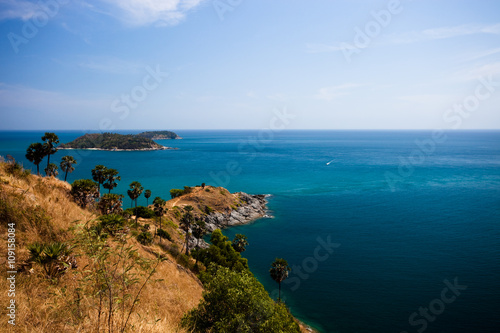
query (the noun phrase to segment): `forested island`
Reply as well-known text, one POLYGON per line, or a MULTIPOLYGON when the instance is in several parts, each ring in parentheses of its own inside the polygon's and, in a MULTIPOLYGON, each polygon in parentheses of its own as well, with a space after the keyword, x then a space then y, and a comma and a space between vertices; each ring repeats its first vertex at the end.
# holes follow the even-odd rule
POLYGON ((183 139, 175 133, 171 131, 147 131, 139 134, 137 135, 154 140, 177 139, 183 139))
MULTIPOLYGON (((163 146, 153 141, 147 133, 154 133, 156 132, 145 132, 137 135, 129 134, 126 135, 114 133, 100 133, 86 134, 68 143, 59 145, 58 149, 91 149, 98 150, 121 151, 152 150, 174 149, 163 146), (142 135, 147 134, 147 136, 142 135)), ((172 133, 177 136, 174 132, 168 132, 172 133)))

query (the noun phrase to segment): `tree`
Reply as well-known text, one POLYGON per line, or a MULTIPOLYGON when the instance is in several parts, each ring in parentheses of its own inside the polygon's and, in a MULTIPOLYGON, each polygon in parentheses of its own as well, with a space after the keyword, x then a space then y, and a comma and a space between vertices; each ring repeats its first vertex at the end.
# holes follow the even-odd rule
MULTIPOLYGON (((130 189, 127 192, 128 196, 133 200, 131 201, 135 201, 135 208, 137 211, 137 199, 142 193, 144 189, 140 183, 136 181, 134 181, 129 185, 130 189)), ((137 228, 138 220, 138 215, 136 212, 136 226, 137 228)))
POLYGON ((100 197, 100 187, 106 179, 105 177, 105 173, 107 169, 105 166, 101 165, 96 165, 96 167, 95 168, 91 170, 93 180, 98 183, 98 197, 100 197))
POLYGON ((246 250, 245 247, 249 245, 248 241, 246 236, 241 234, 236 234, 234 240, 233 238, 232 246, 237 252, 241 253, 245 251, 246 250))
POLYGON ((189 205, 184 207, 185 212, 180 222, 180 228, 186 233, 185 240, 186 251, 186 255, 189 254, 189 246, 190 230, 193 223, 194 219, 192 212, 195 209, 191 206, 189 205))
POLYGON ((108 169, 106 168, 103 172, 103 179, 104 177, 103 186, 104 188, 109 190, 108 193, 110 193, 112 189, 114 189, 118 185, 116 181, 121 181, 121 177, 117 175, 119 172, 115 169, 108 169))
POLYGON ((56 153, 57 151, 56 145, 59 144, 59 139, 58 137, 55 133, 47 132, 45 134, 41 139, 45 142, 43 145, 44 149, 44 153, 48 158, 47 164, 47 168, 50 172, 49 166, 50 162, 50 157, 51 155, 56 153))
POLYGON ((182 319, 181 324, 190 332, 234 332, 275 333, 279 332, 300 333, 299 327, 283 303, 276 303, 271 299, 261 283, 247 270, 240 272, 236 272, 226 267, 222 267, 212 264, 208 268, 209 277, 204 286, 203 298, 197 307, 189 311, 182 319))
POLYGON ((39 169, 39 165, 43 159, 45 155, 45 153, 44 146, 40 143, 32 143, 27 149, 26 155, 25 156, 28 160, 36 165, 37 170, 37 174, 40 175, 39 169))
POLYGON ((146 191, 145 189, 144 195, 147 200, 147 206, 149 206, 149 197, 150 199, 152 192, 151 194, 151 190, 147 189, 146 191))
POLYGON ((276 258, 274 262, 271 265, 270 274, 271 278, 279 284, 279 291, 278 302, 280 301, 281 297, 280 298, 281 288, 281 282, 285 280, 288 276, 289 272, 291 269, 288 264, 286 260, 281 258, 276 258))
POLYGON ((89 179, 82 179, 78 180, 75 180, 72 184, 71 194, 77 204, 79 204, 83 208, 85 208, 93 203, 98 196, 98 184, 89 179))
MULTIPOLYGON (((207 233, 206 222, 203 220, 199 218, 195 218, 195 222, 193 226, 192 231, 193 236, 197 239, 196 247, 197 253, 199 249, 199 242, 202 237, 207 233)), ((196 260, 195 265, 197 265, 199 257, 200 256, 196 255, 196 260)))
POLYGON ((73 166, 73 164, 77 164, 76 160, 71 156, 67 155, 67 156, 62 157, 60 164, 61 169, 64 173, 65 171, 65 176, 64 181, 66 181, 68 172, 71 173, 75 169, 73 166))
MULTIPOLYGON (((154 208, 155 214, 158 218, 159 216, 159 226, 161 231, 162 229, 162 220, 161 220, 163 215, 166 210, 166 208, 164 208, 164 205, 166 201, 164 200, 160 197, 156 197, 153 201, 154 208)), ((160 233, 160 242, 162 237, 161 238, 162 233, 160 233)))
POLYGON ((113 194, 107 193, 109 194, 104 194, 100 200, 98 206, 101 213, 102 214, 106 215, 111 214, 116 214, 121 212, 122 210, 122 200, 124 196, 120 194, 113 194))
POLYGON ((52 163, 51 163, 45 168, 45 172, 47 176, 51 176, 56 177, 58 174, 58 168, 56 164, 52 163))

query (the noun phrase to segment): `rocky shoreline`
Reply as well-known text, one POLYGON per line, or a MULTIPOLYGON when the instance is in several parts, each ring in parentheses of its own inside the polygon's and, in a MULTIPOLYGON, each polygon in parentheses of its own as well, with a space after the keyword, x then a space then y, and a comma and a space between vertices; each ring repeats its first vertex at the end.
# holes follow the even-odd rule
MULTIPOLYGON (((223 213, 219 212, 212 212, 205 217, 206 226, 208 233, 210 233, 217 229, 222 229, 234 226, 248 224, 260 218, 272 218, 272 216, 268 215, 267 206, 267 198, 270 195, 252 195, 242 192, 237 192, 237 194, 241 200, 241 205, 235 208, 228 208, 226 212, 223 213)), ((197 241, 194 237, 192 237, 189 246, 192 249, 196 247, 197 241)), ((208 244, 200 238, 200 247, 208 247, 208 244)))

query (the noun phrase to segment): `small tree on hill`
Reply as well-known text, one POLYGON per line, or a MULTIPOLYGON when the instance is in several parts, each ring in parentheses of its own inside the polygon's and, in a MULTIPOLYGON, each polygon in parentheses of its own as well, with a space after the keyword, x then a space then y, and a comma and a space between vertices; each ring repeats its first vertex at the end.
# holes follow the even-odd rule
POLYGON ((85 208, 92 204, 98 196, 98 184, 89 179, 82 179, 78 180, 75 180, 72 184, 71 194, 77 204, 79 204, 83 208, 85 208))
POLYGON ((106 215, 111 214, 117 214, 121 212, 122 210, 122 200, 124 196, 120 194, 115 194, 107 193, 109 194, 104 194, 101 198, 98 204, 99 210, 102 212, 100 213, 106 215))
POLYGON ((144 195, 147 200, 147 206, 149 206, 149 197, 150 199, 152 192, 151 194, 151 190, 148 189, 144 191, 144 195))
MULTIPOLYGON (((140 183, 136 181, 134 181, 129 185, 130 189, 127 192, 128 196, 135 202, 135 210, 137 210, 137 200, 138 198, 142 193, 144 189, 140 183)), ((138 220, 137 212, 135 213, 136 217, 136 226, 137 228, 138 220)))
POLYGON ((43 135, 41 139, 45 142, 43 145, 44 149, 44 153, 48 158, 47 165, 47 169, 45 169, 50 171, 49 167, 50 161, 50 156, 56 153, 57 151, 56 145, 59 144, 59 140, 58 136, 54 133, 48 132, 46 132, 44 136, 43 135))
POLYGON ((108 189, 108 193, 110 193, 112 189, 116 188, 118 184, 116 182, 121 180, 121 177, 117 175, 119 172, 115 169, 110 168, 106 168, 103 172, 103 179, 104 177, 103 186, 106 189, 108 189))
MULTIPOLYGON (((166 212, 166 208, 164 206, 166 201, 159 197, 156 197, 153 201, 154 209, 157 219, 159 219, 159 229, 162 230, 162 217, 165 212, 166 212)), ((159 233, 160 237, 160 242, 162 237, 161 235, 164 233, 159 233)))
POLYGON ((68 172, 71 173, 75 169, 73 166, 73 164, 77 164, 76 160, 71 156, 67 155, 67 156, 62 157, 60 164, 61 169, 64 173, 65 171, 65 176, 64 181, 66 181, 68 172))
POLYGON ((45 169, 45 171, 46 175, 50 177, 50 176, 57 177, 58 173, 58 168, 56 164, 52 163, 50 163, 45 169))
POLYGON ((105 166, 101 165, 96 165, 96 167, 95 168, 91 170, 93 180, 98 183, 98 197, 100 197, 100 187, 106 179, 105 177, 105 173, 107 169, 105 166))
POLYGON ((184 207, 185 212, 181 219, 180 223, 180 227, 186 234, 185 239, 186 255, 189 254, 189 246, 190 230, 193 223, 194 219, 192 212, 195 209, 191 206, 189 205, 184 207))
POLYGON ((234 240, 233 238, 232 246, 236 251, 240 253, 244 252, 249 244, 246 236, 241 234, 236 234, 234 240))
POLYGON ((25 156, 28 160, 36 165, 37 170, 37 174, 40 175, 39 169, 39 165, 43 159, 45 155, 45 151, 44 146, 40 143, 32 143, 27 149, 26 155, 25 156))
POLYGON ((271 265, 270 274, 271 278, 279 284, 279 290, 278 303, 281 299, 281 282, 285 280, 288 276, 289 272, 291 269, 288 264, 286 260, 281 258, 276 258, 274 262, 271 265))

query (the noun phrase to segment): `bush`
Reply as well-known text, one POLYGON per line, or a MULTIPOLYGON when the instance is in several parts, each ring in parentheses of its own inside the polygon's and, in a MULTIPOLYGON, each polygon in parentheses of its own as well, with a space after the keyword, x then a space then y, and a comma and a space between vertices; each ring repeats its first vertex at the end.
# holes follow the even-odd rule
POLYGON ((171 188, 170 193, 172 199, 182 196, 184 193, 184 191, 180 189, 172 189, 171 188))
POLYGON ((156 234, 161 238, 166 239, 170 241, 172 241, 171 237, 169 233, 163 229, 157 229, 156 234))
POLYGON ((10 159, 6 164, 5 169, 6 173, 13 176, 17 178, 26 179, 31 173, 31 171, 27 169, 24 169, 22 165, 18 163, 13 159, 10 159))
POLYGON ((205 213, 209 215, 210 214, 214 211, 213 208, 212 208, 209 206, 205 206, 205 213))
POLYGON ((89 179, 81 179, 79 180, 75 180, 72 185, 71 194, 76 203, 83 208, 93 205, 95 199, 99 197, 98 188, 98 184, 93 181, 89 179))
POLYGON ((120 194, 104 194, 101 198, 98 204, 99 209, 101 212, 101 214, 116 214, 122 212, 122 200, 124 196, 120 194))
POLYGON ((277 332, 300 333, 299 326, 294 322, 293 318, 284 305, 273 301, 264 288, 252 274, 248 271, 238 273, 226 268, 212 264, 208 270, 209 281, 205 285, 206 290, 203 294, 203 299, 197 307, 186 314, 183 318, 181 324, 191 332, 253 332, 262 333, 277 332))
POLYGON ((100 223, 93 228, 97 231, 97 234, 101 234, 105 233, 109 234, 113 236, 124 229, 126 221, 122 216, 115 214, 110 214, 108 215, 104 215, 99 218, 100 223))
POLYGON ((147 207, 141 206, 137 206, 137 208, 129 208, 124 211, 123 214, 128 214, 129 216, 136 215, 141 218, 151 218, 155 217, 155 211, 147 207))
POLYGON ((27 248, 30 253, 29 261, 42 265, 45 273, 48 278, 56 278, 60 276, 69 268, 76 268, 77 266, 75 258, 71 256, 72 248, 66 243, 55 242, 51 243, 34 243, 27 246, 27 248))
POLYGON ((151 233, 147 231, 143 231, 136 237, 137 241, 143 245, 149 245, 153 243, 153 237, 151 233))

